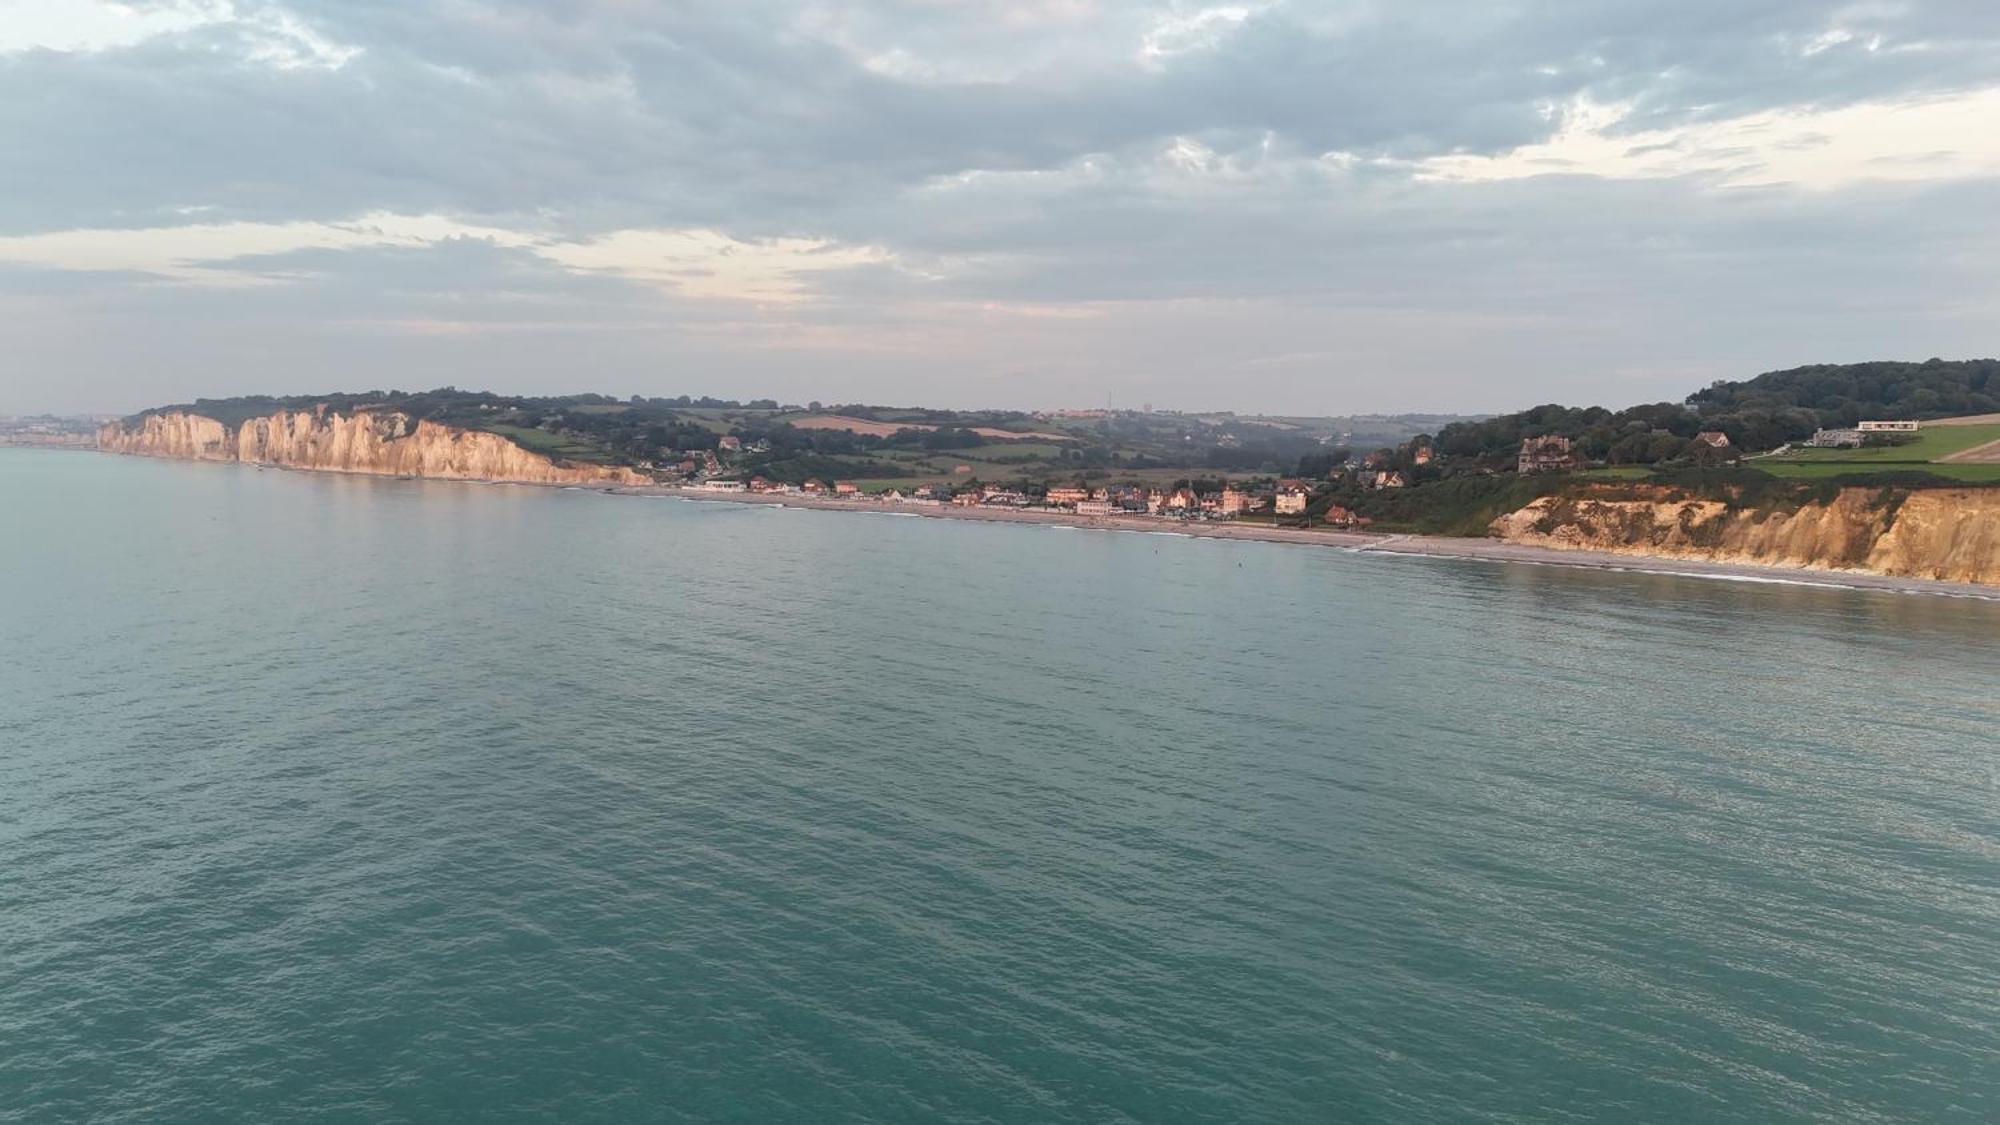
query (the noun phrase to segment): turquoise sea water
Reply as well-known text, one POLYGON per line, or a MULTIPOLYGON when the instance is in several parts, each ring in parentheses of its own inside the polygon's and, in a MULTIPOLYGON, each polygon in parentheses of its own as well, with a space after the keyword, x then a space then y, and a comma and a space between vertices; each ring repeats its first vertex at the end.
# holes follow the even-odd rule
POLYGON ((0 1121, 741 1121, 746 1122, 1991 1121, 2000 1109, 2000 604, 1235 543, 0 450, 0 1121))

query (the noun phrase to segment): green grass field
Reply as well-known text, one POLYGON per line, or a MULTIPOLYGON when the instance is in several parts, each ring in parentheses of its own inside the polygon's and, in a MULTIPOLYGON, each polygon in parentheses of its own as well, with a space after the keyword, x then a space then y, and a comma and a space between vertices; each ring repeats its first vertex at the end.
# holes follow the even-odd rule
POLYGON ((956 452, 970 457, 988 460, 1000 460, 1024 458, 1059 462, 1064 448, 1051 443, 1005 441, 987 443, 956 452))
POLYGON ((2000 440, 2000 424, 1959 426, 1926 426, 1918 432, 1916 441, 1905 445, 1860 449, 1808 449, 1789 452, 1780 459, 1759 459, 1752 463, 1762 466, 1777 461, 1803 463, 1822 463, 1833 462, 1863 464, 1887 462, 1928 462, 1988 443, 2000 440))
POLYGON ((899 449, 876 450, 871 456, 876 460, 893 463, 904 467, 918 478, 928 480, 942 480, 954 477, 952 470, 957 464, 968 464, 974 469, 971 474, 956 474, 958 479, 976 476, 989 480, 1006 473, 1011 468, 972 458, 958 456, 953 452, 945 452, 899 449))
POLYGON ((736 427, 738 418, 756 412, 734 411, 712 408, 695 408, 689 407, 678 410, 685 420, 695 423, 716 434, 726 434, 736 427))
POLYGON ((1781 477, 1795 479, 1819 479, 1844 475, 1902 472, 1925 473, 1944 478, 1975 483, 2000 482, 2000 463, 1876 463, 1819 461, 1807 462, 1760 460, 1747 463, 1749 467, 1781 477))
POLYGON ((1046 464, 1050 471, 1061 471, 1063 447, 1047 443, 1017 442, 989 442, 960 449, 930 450, 911 448, 883 448, 872 452, 871 456, 904 462, 957 463, 977 462, 999 464, 1046 464))
POLYGON ((578 441, 572 438, 533 428, 501 424, 484 427, 490 431, 507 438, 523 448, 552 458, 602 463, 609 460, 608 450, 593 443, 578 441))

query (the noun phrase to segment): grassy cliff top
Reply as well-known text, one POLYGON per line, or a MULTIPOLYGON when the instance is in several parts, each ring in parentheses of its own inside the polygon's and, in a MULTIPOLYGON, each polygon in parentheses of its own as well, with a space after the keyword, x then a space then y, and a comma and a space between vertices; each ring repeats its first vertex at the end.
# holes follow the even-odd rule
POLYGON ((731 469, 799 480, 809 475, 908 480, 962 480, 967 473, 989 480, 1042 480, 1113 474, 1138 480, 1153 475, 1285 475, 1304 457, 1336 448, 1362 449, 1401 442, 1467 415, 1373 415, 1342 417, 1288 417, 1136 411, 1087 411, 1040 415, 1004 410, 950 410, 849 404, 797 406, 766 399, 743 402, 705 398, 618 398, 598 394, 540 397, 502 395, 446 388, 421 392, 388 391, 205 399, 155 408, 129 420, 176 410, 205 415, 232 427, 280 411, 326 411, 338 414, 394 410, 413 418, 498 434, 531 451, 561 459, 616 464, 667 463, 719 449, 726 437, 756 449, 732 450, 726 459, 731 469))
POLYGON ((448 387, 424 392, 387 391, 349 392, 309 395, 208 398, 149 409, 127 420, 134 424, 151 415, 179 412, 199 414, 234 428, 251 419, 289 411, 324 412, 345 416, 369 412, 395 412, 417 420, 500 434, 528 450, 563 460, 616 464, 645 460, 656 448, 688 437, 714 444, 711 430, 683 418, 684 408, 672 400, 620 400, 597 394, 538 397, 463 391, 448 387))

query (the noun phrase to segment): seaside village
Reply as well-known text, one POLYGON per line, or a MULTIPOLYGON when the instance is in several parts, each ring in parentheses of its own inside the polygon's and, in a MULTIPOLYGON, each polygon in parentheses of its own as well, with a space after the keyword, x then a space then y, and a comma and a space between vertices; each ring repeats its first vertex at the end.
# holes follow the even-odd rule
MULTIPOLYGON (((1039 492, 1021 488, 975 483, 956 487, 921 483, 907 490, 891 487, 875 493, 864 492, 854 481, 809 479, 797 486, 752 476, 749 480, 707 479, 691 485, 696 491, 794 496, 893 505, 1069 511, 1083 517, 1148 516, 1182 520, 1228 519, 1260 513, 1281 516, 1304 516, 1313 492, 1310 481, 1286 479, 1266 488, 1227 486, 1199 493, 1190 487, 1158 488, 1133 485, 1102 487, 1056 485, 1039 492)), ((1366 526, 1368 519, 1336 507, 1327 512, 1324 522, 1338 526, 1366 526)))
MULTIPOLYGON (((856 481, 809 479, 796 484, 732 472, 729 463, 738 454, 768 451, 763 442, 746 443, 734 435, 721 438, 717 450, 692 452, 675 468, 654 473, 662 483, 703 492, 787 496, 868 504, 1054 511, 1090 518, 1145 516, 1171 520, 1227 520, 1249 517, 1341 528, 1365 528, 1372 520, 1338 504, 1314 506, 1315 495, 1329 482, 1290 478, 1252 482, 1208 482, 1219 487, 1198 490, 1183 483, 1170 487, 1138 485, 1094 486, 1081 482, 1043 487, 1027 484, 993 484, 970 480, 959 484, 927 483, 869 491, 856 481)), ((1419 438, 1395 453, 1387 449, 1353 457, 1337 471, 1343 481, 1365 490, 1401 489, 1410 481, 1392 462, 1420 468, 1435 461, 1435 449, 1419 438)), ((1570 438, 1554 434, 1524 438, 1514 468, 1522 475, 1573 471, 1589 467, 1570 438)), ((1810 448, 1860 447, 1871 439, 1914 433, 1921 423, 1899 420, 1859 422, 1853 429, 1822 429, 1800 444, 1810 448)), ((1698 432, 1691 441, 1713 455, 1734 461, 1741 455, 1724 431, 1698 432)))
MULTIPOLYGON (((1224 483, 1212 488, 1059 484, 1041 488, 1030 485, 1002 485, 971 481, 961 484, 926 483, 868 491, 855 481, 808 479, 797 485, 754 475, 742 480, 728 471, 727 459, 734 453, 759 451, 733 436, 723 438, 717 451, 686 458, 670 480, 675 486, 702 492, 843 501, 861 504, 1054 511, 1090 518, 1139 516, 1181 521, 1238 519, 1245 516, 1304 521, 1317 488, 1325 483, 1287 477, 1256 483, 1224 483)), ((1385 451, 1356 457, 1346 470, 1363 487, 1378 489, 1406 487, 1405 474, 1387 466, 1389 454, 1385 451)), ((1363 528, 1373 521, 1337 504, 1314 513, 1315 524, 1338 528, 1363 528)), ((1429 464, 1434 453, 1427 445, 1414 448, 1415 464, 1429 464)))

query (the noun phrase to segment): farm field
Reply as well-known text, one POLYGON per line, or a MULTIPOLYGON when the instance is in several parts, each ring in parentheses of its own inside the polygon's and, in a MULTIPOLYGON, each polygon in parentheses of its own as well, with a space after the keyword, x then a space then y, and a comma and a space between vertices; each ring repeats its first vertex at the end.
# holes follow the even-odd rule
POLYGON ((2000 426, 1978 428, 1984 431, 1995 431, 1994 440, 1966 448, 1941 458, 1944 462, 1989 463, 2000 463, 2000 426))
POLYGON ((602 446, 573 436, 553 433, 540 429, 507 424, 488 424, 484 428, 509 440, 529 451, 558 459, 594 462, 606 462, 610 460, 609 451, 602 446))
POLYGON ((679 413, 688 421, 695 423, 716 434, 728 434, 742 421, 754 419, 761 416, 761 412, 742 410, 707 408, 682 408, 679 413))
MULTIPOLYGON (((931 431, 938 429, 938 425, 926 422, 904 421, 885 422, 837 415, 811 415, 786 419, 796 428, 810 430, 844 430, 855 433, 886 438, 904 429, 931 431)), ((1068 434, 1036 431, 1013 431, 985 426, 965 427, 982 437, 999 440, 1073 441, 1068 434)))
POLYGON ((1995 442, 2000 442, 2000 424, 1967 420, 1966 424, 1953 424, 1954 419, 1939 423, 1927 422, 1918 433, 1916 441, 1904 445, 1863 449, 1814 449, 1789 452, 1781 458, 1759 459, 1760 465, 1782 462, 1814 463, 1831 462, 1867 464, 1889 462, 1932 462, 1995 442))
POLYGON ((827 479, 851 479, 866 492, 889 487, 908 489, 923 483, 961 485, 974 480, 990 484, 1024 480, 1059 483, 1072 480, 1086 480, 1094 485, 1134 483, 1154 487, 1167 487, 1192 478, 1241 481, 1269 474, 1189 468, 1111 469, 1107 475, 1095 475, 1078 467, 1067 468, 1057 462, 1006 463, 973 458, 932 455, 929 459, 875 454, 870 465, 855 459, 836 457, 826 459, 829 472, 817 474, 827 479), (896 464, 907 472, 908 476, 886 477, 880 471, 884 462, 896 464), (852 464, 852 472, 830 472, 834 464, 852 464), (962 474, 952 470, 962 464, 971 470, 962 474))

